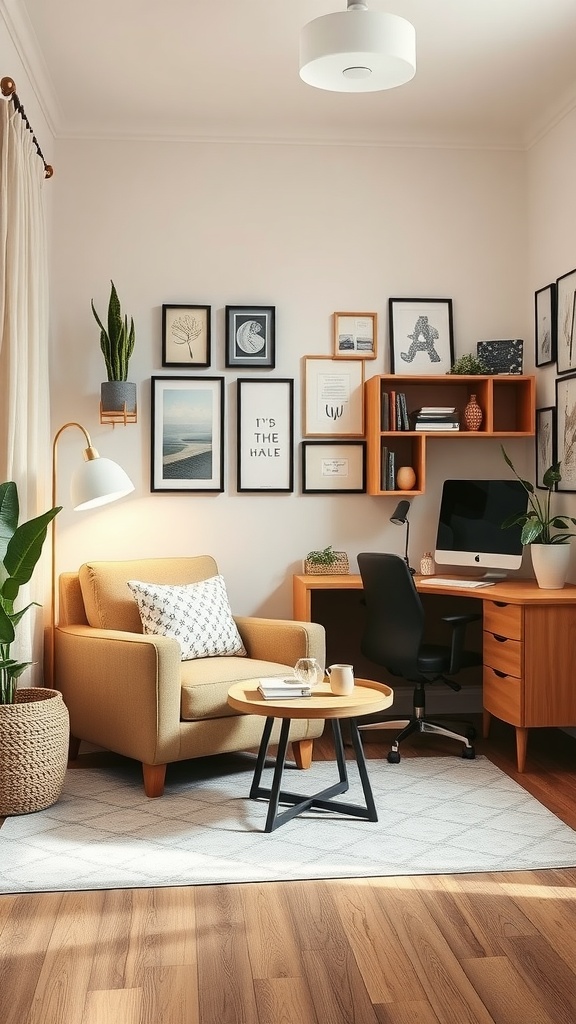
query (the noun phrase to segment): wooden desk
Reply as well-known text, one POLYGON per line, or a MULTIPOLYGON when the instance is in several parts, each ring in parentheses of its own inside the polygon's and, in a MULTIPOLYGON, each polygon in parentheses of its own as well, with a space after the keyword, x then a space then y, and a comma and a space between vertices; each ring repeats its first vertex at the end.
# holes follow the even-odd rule
MULTIPOLYGON (((515 726, 518 772, 524 771, 527 751, 528 729, 540 727, 576 727, 576 586, 568 585, 560 590, 541 590, 534 580, 507 580, 485 588, 467 589, 419 585, 422 577, 416 576, 415 582, 420 594, 475 598, 483 603, 483 692, 484 736, 488 734, 491 715, 515 726)), ((293 615, 295 620, 312 621, 312 593, 317 590, 362 590, 360 574, 318 576, 297 574, 293 578, 293 615)))

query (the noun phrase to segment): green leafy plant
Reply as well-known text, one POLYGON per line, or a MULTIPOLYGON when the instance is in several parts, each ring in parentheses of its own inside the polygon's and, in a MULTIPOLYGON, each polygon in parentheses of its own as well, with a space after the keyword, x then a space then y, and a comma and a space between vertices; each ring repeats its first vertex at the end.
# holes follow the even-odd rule
POLYGON ((543 484, 547 491, 542 501, 538 496, 532 483, 521 478, 517 472, 505 449, 501 446, 504 459, 528 494, 528 508, 526 512, 510 516, 502 524, 502 528, 508 528, 515 525, 522 525, 521 540, 524 545, 535 544, 560 544, 568 542, 571 537, 576 535, 573 531, 567 532, 570 523, 576 525, 576 518, 563 515, 559 516, 551 514, 551 496, 556 484, 562 479, 560 471, 560 462, 553 463, 543 475, 543 484), (554 534, 554 530, 561 531, 554 534))
POLYGON ((449 372, 450 374, 459 375, 484 375, 488 374, 488 370, 482 361, 477 357, 472 354, 465 354, 454 363, 449 372))
POLYGON ((127 315, 122 316, 120 301, 113 281, 111 281, 111 290, 108 308, 107 329, 105 328, 96 311, 93 300, 91 300, 91 309, 100 328, 100 345, 104 358, 108 377, 108 381, 126 381, 127 377, 129 360, 133 352, 135 340, 135 330, 133 318, 130 319, 129 327, 127 315))
POLYGON ((332 565, 337 561, 337 557, 331 545, 322 550, 314 550, 309 552, 306 556, 306 561, 316 565, 332 565))
POLYGON ((16 627, 27 611, 38 602, 33 602, 19 611, 14 611, 14 604, 21 586, 29 582, 40 556, 47 533, 48 526, 62 508, 58 507, 19 525, 19 503, 16 483, 11 481, 0 484, 0 704, 14 704, 17 679, 30 663, 19 663, 11 657, 11 645, 15 638, 16 627))

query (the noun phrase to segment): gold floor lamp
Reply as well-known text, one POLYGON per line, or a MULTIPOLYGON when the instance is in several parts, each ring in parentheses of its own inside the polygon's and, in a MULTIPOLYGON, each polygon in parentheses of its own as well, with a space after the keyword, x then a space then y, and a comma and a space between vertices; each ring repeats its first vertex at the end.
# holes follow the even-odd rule
MULTIPOLYGON (((72 421, 63 425, 55 435, 52 448, 52 507, 56 507, 57 471, 57 444, 63 432, 73 426, 83 433, 86 443, 83 455, 84 460, 74 473, 70 487, 71 502, 75 511, 87 510, 116 500, 134 491, 134 485, 124 470, 115 462, 109 459, 100 457, 98 451, 92 446, 90 437, 86 429, 79 423, 72 421)), ((49 685, 53 687, 55 683, 55 629, 57 604, 56 595, 56 523, 54 518, 51 524, 51 600, 49 669, 50 677, 49 685)))

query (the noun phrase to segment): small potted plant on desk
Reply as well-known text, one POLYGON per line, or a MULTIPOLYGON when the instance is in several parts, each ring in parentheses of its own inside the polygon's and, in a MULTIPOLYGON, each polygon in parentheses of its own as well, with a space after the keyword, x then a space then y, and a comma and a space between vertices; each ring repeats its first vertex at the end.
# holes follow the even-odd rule
POLYGON ((60 692, 54 689, 41 687, 17 688, 17 681, 29 663, 19 662, 10 655, 19 622, 32 605, 15 612, 14 606, 20 587, 29 582, 40 556, 49 524, 60 511, 60 506, 19 525, 19 504, 16 484, 11 481, 0 484, 0 817, 37 811, 52 805, 60 795, 66 771, 69 734, 69 717, 60 692))
POLYGON ((528 494, 528 508, 526 512, 512 515, 505 520, 501 527, 506 528, 520 524, 522 528, 521 536, 522 544, 530 546, 533 569, 539 587, 543 589, 562 589, 565 584, 570 558, 570 538, 576 534, 568 529, 570 524, 576 525, 576 519, 570 516, 551 514, 551 495, 556 485, 562 478, 560 471, 560 462, 553 463, 543 475, 543 483, 546 493, 541 501, 532 483, 521 478, 517 472, 505 449, 501 446, 504 459, 528 494))
POLYGON ((136 422, 137 405, 136 384, 127 380, 129 360, 133 352, 135 341, 135 325, 132 317, 128 326, 128 315, 122 316, 120 301, 113 281, 111 281, 111 290, 108 307, 107 329, 99 317, 92 299, 91 304, 92 311, 100 329, 100 346, 104 357, 108 379, 101 384, 101 420, 124 421, 136 422))
POLYGON ((349 561, 346 552, 335 552, 331 545, 324 549, 310 551, 307 555, 304 562, 304 570, 305 574, 315 574, 319 575, 330 574, 347 574, 349 571, 349 561))

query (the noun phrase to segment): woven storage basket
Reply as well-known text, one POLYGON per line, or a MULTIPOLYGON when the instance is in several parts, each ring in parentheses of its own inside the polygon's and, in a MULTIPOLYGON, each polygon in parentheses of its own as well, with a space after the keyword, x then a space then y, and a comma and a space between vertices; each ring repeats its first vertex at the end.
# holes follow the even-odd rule
POLYGON ((69 732, 69 716, 60 691, 37 687, 16 690, 16 704, 0 705, 0 817, 33 812, 47 808, 57 801, 62 790, 67 764, 69 732))
POLYGON ((349 574, 349 561, 346 552, 334 552, 336 561, 329 565, 325 564, 317 564, 305 559, 304 564, 304 570, 305 574, 322 575, 345 574, 349 574))

